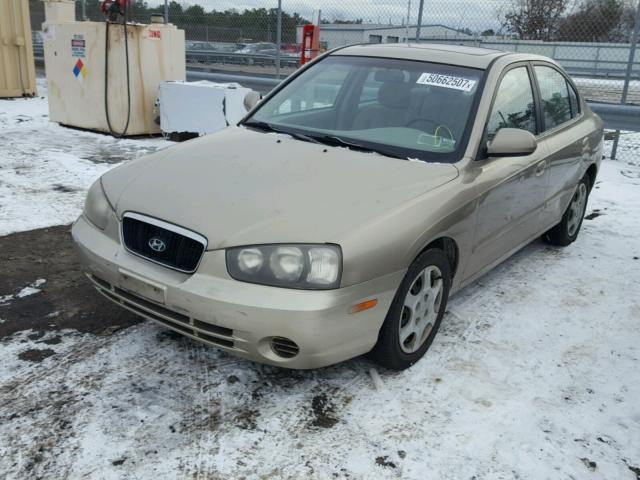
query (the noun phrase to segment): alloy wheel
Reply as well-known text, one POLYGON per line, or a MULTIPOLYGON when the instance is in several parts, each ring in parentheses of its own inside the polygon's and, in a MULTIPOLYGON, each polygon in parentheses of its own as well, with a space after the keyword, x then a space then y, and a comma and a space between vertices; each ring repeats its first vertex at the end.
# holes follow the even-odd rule
POLYGON ((399 339, 401 348, 405 353, 410 354, 419 350, 433 328, 439 313, 444 287, 442 273, 438 267, 431 265, 422 270, 414 279, 405 297, 399 324, 399 339))
POLYGON ((569 209, 569 216, 567 222, 567 232, 570 237, 574 236, 584 215, 587 201, 587 188, 584 183, 580 183, 572 199, 569 209))

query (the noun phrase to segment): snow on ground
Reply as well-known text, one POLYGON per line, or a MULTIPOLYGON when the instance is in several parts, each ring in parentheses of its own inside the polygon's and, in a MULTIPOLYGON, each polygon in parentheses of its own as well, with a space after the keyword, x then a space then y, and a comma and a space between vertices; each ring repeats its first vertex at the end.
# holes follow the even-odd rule
POLYGON ((86 191, 90 184, 104 172, 121 162, 153 151, 170 144, 161 138, 131 139, 119 140, 109 136, 67 128, 49 122, 46 95, 46 84, 43 79, 38 79, 38 91, 41 96, 30 99, 0 100, 0 213, 0 235, 47 226, 69 223, 77 217, 82 208, 86 191))
MULTIPOLYGON (((400 374, 383 370, 362 358, 319 370, 301 372, 282 370, 245 361, 173 334, 147 321, 106 337, 65 331, 59 339, 34 336, 26 330, 0 343, 0 478, 16 479, 36 477, 122 479, 147 478, 196 478, 529 479, 637 479, 640 472, 640 297, 640 161, 604 161, 578 242, 562 250, 535 242, 453 298, 438 336, 424 360, 400 374), (36 364, 20 355, 46 342, 49 357, 36 364)), ((81 210, 81 193, 55 190, 55 184, 83 189, 109 165, 94 162, 118 147, 121 157, 158 147, 159 141, 121 142, 102 136, 66 130, 30 116, 33 126, 21 126, 6 116, 5 102, 0 102, 2 157, 0 161, 1 232, 70 221, 81 210)))
POLYGON ((303 372, 281 370, 248 362, 180 337, 147 322, 105 337, 67 331, 60 343, 50 346, 52 355, 36 365, 20 359, 20 353, 38 346, 24 331, 0 348, 0 418, 11 419, 0 424, 0 475, 11 478, 30 476, 106 478, 379 478, 440 479, 480 478, 636 479, 631 468, 640 468, 640 382, 640 333, 640 259, 640 166, 605 160, 578 242, 563 250, 534 243, 452 299, 441 330, 427 356, 408 371, 395 373, 377 369, 366 359, 355 359, 330 368, 303 372), (36 465, 25 461, 34 445, 45 446, 36 465))

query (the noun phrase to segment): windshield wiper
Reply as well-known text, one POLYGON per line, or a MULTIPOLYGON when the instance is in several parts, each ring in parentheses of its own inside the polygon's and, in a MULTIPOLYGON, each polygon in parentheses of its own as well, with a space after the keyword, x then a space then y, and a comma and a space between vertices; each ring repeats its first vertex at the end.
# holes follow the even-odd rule
POLYGON ((407 157, 381 149, 373 148, 350 140, 346 140, 338 136, 329 134, 321 135, 310 135, 288 130, 279 126, 263 121, 249 121, 242 124, 248 127, 258 129, 264 131, 285 134, 300 140, 315 143, 319 143, 331 146, 342 146, 356 151, 376 153, 393 158, 407 160, 407 157))
POLYGON ((350 140, 346 140, 338 136, 332 135, 323 135, 321 136, 313 136, 314 139, 322 143, 332 146, 342 146, 356 151, 377 153, 386 156, 406 160, 407 157, 388 151, 367 146, 350 140))
POLYGON ((256 128, 264 131, 277 133, 284 134, 288 135, 299 140, 305 141, 313 143, 321 143, 316 138, 311 136, 281 128, 267 122, 261 121, 250 121, 243 124, 248 127, 256 128))

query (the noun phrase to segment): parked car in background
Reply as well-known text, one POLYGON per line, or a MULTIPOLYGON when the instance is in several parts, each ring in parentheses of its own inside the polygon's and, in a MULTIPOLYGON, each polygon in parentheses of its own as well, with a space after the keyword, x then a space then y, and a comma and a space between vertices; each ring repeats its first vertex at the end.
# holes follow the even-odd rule
POLYGON ((558 64, 542 56, 454 46, 385 44, 346 47, 326 54, 293 74, 253 108, 240 125, 157 152, 108 172, 90 188, 83 213, 71 230, 85 271, 97 289, 109 299, 142 316, 198 340, 252 360, 292 368, 321 367, 369 352, 384 367, 403 370, 419 360, 431 345, 441 323, 449 297, 539 236, 554 245, 565 246, 576 240, 602 155, 603 126, 558 64))
POLYGON ((274 43, 261 42, 244 45, 244 47, 236 51, 236 53, 247 54, 252 54, 271 55, 275 56, 277 52, 277 47, 274 43))

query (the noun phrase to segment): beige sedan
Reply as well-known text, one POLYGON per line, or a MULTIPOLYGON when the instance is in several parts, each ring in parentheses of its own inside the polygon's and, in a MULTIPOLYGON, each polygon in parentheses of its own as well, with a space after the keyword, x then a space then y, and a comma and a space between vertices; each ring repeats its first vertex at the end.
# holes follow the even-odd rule
POLYGON ((83 213, 73 226, 73 237, 89 279, 103 295, 127 309, 202 342, 252 360, 290 368, 321 367, 369 352, 380 365, 395 369, 407 368, 421 358, 434 340, 444 314, 448 297, 536 238, 564 246, 576 240, 602 155, 603 122, 590 110, 565 72, 552 60, 539 56, 453 46, 396 44, 355 46, 334 50, 295 73, 258 104, 252 95, 246 99, 252 110, 239 125, 161 151, 108 172, 90 188, 83 213))

